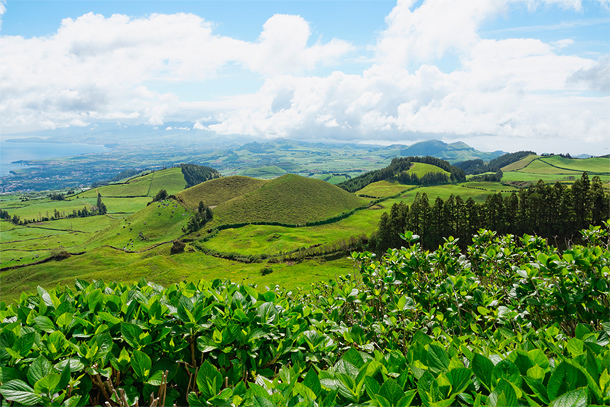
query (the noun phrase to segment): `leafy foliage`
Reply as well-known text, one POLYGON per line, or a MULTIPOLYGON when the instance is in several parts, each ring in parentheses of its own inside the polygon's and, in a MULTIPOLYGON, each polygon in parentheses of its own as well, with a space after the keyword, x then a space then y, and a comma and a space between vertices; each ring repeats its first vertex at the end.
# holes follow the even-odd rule
POLYGON ((276 289, 258 292, 255 287, 218 280, 173 284, 166 288, 144 280, 134 285, 76 280, 75 288, 47 291, 40 287, 35 295, 23 294, 18 304, 0 304, 0 390, 3 405, 133 405, 151 400, 158 405, 290 406, 303 405, 428 405, 581 405, 610 403, 610 324, 609 305, 610 255, 607 232, 596 227, 585 231, 589 244, 560 251, 539 237, 525 235, 519 239, 481 230, 463 256, 452 238, 434 252, 424 251, 411 231, 402 235, 410 247, 390 251, 380 260, 368 252, 352 255, 360 265, 360 274, 312 287, 310 292, 294 293, 276 289))

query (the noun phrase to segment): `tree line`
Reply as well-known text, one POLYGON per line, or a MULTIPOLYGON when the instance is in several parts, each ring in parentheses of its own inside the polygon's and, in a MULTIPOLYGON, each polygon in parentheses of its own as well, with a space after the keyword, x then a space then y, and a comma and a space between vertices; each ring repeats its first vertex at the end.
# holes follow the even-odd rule
POLYGON ((518 161, 527 156, 537 154, 532 151, 519 151, 514 153, 508 153, 491 160, 487 163, 480 159, 474 159, 456 163, 455 166, 464 170, 466 174, 480 174, 486 172, 496 172, 503 167, 518 161))
POLYGON ((219 172, 211 167, 201 166, 194 164, 180 164, 181 170, 183 174, 186 184, 185 188, 188 188, 198 184, 214 178, 218 178, 221 176, 219 172))
POLYGON ((61 212, 54 208, 53 214, 49 215, 47 210, 46 216, 41 216, 37 219, 23 219, 16 215, 11 216, 6 210, 0 210, 0 219, 4 219, 9 221, 16 225, 25 225, 30 223, 41 222, 56 220, 67 218, 76 218, 87 217, 97 215, 103 215, 107 213, 107 207, 102 201, 102 197, 100 193, 98 193, 96 205, 90 209, 85 206, 81 210, 74 209, 69 213, 61 212))
POLYGON ((590 225, 598 226, 610 218, 610 197, 605 193, 601 179, 597 175, 590 181, 585 171, 580 179, 574 182, 571 188, 561 184, 547 185, 542 181, 509 195, 499 193, 488 195, 484 204, 478 204, 471 197, 465 201, 459 196, 452 195, 446 200, 437 197, 432 204, 425 193, 417 195, 410 207, 404 203, 394 204, 389 213, 382 214, 377 231, 372 236, 369 243, 370 250, 383 253, 389 248, 399 248, 405 244, 399 235, 408 230, 420 236, 423 247, 427 249, 434 249, 443 243, 443 238, 451 236, 459 238, 459 244, 463 248, 470 244, 473 236, 482 228, 494 230, 501 234, 533 234, 556 240, 560 244, 579 238, 578 232, 590 225))
POLYGON ((394 158, 388 166, 382 169, 371 171, 338 184, 337 186, 349 192, 355 192, 374 182, 389 179, 397 178, 401 182, 413 185, 429 185, 453 182, 461 182, 466 181, 465 172, 461 169, 452 165, 446 161, 435 157, 426 156, 424 157, 404 157, 394 158), (451 174, 448 176, 442 173, 428 173, 421 177, 421 178, 414 174, 406 174, 411 165, 416 162, 428 164, 436 166, 451 174))

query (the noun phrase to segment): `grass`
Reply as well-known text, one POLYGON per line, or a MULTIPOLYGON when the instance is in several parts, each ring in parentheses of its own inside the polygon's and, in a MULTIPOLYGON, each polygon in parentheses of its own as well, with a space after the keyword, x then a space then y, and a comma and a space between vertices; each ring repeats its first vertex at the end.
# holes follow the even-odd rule
POLYGON ((416 162, 412 164, 407 173, 414 174, 421 178, 428 173, 443 173, 449 176, 450 173, 434 165, 423 163, 416 162))
POLYGON ((218 205, 213 211, 214 215, 213 225, 254 222, 276 222, 294 224, 323 220, 364 205, 367 201, 343 190, 324 181, 301 177, 293 174, 289 174, 268 182, 262 187, 251 192, 218 205))
POLYGON ((186 183, 181 168, 177 167, 155 172, 152 179, 149 190, 148 196, 153 197, 162 189, 165 189, 169 195, 175 194, 185 189, 186 183))
POLYGON ((400 183, 396 180, 385 180, 372 183, 368 185, 362 189, 356 192, 357 195, 364 195, 371 196, 379 198, 391 196, 395 195, 407 189, 412 188, 412 186, 406 185, 400 183))
POLYGON ((23 291, 30 292, 35 291, 38 285, 50 290, 58 285, 68 285, 72 286, 76 277, 89 281, 101 279, 108 281, 134 282, 143 277, 160 284, 167 285, 183 280, 196 281, 202 279, 229 278, 235 281, 250 283, 259 285, 260 289, 277 284, 289 289, 308 288, 311 283, 332 279, 354 271, 354 264, 347 256, 333 261, 311 260, 293 264, 272 264, 273 273, 262 277, 260 270, 267 265, 263 263, 242 264, 193 252, 169 255, 170 245, 166 244, 145 253, 126 253, 106 247, 99 248, 82 255, 76 256, 60 261, 51 261, 41 266, 30 266, 3 272, 1 291, 3 302, 18 298, 23 291))
POLYGON ((531 162, 539 157, 539 156, 533 154, 523 158, 520 160, 510 164, 501 168, 502 171, 505 172, 517 171, 528 166, 531 162))
POLYGON ((196 209, 200 201, 204 202, 207 206, 215 206, 232 199, 256 190, 264 185, 267 181, 241 176, 233 176, 219 178, 207 181, 176 194, 184 203, 189 208, 196 209))
POLYGON ((127 182, 113 184, 91 189, 78 195, 80 197, 97 197, 98 192, 104 197, 142 197, 149 196, 153 197, 161 189, 166 189, 169 194, 174 194, 183 190, 186 184, 180 168, 171 168, 149 173, 131 178, 127 182))
POLYGON ((528 166, 519 170, 518 172, 526 173, 530 173, 544 175, 561 175, 576 176, 580 177, 581 172, 563 169, 555 167, 549 164, 541 159, 537 159, 530 162, 528 166))
MULTIPOLYGON (((518 172, 507 172, 503 174, 502 181, 513 181, 536 182, 541 179, 546 183, 550 183, 561 182, 571 183, 575 180, 580 178, 580 174, 573 175, 561 174, 551 175, 553 174, 538 174, 518 172)), ((610 176, 605 175, 601 175, 600 177, 602 181, 606 182, 610 181, 610 176)))
POLYGON ((559 156, 554 156, 550 157, 543 157, 539 160, 554 166, 565 169, 582 172, 586 171, 590 173, 601 173, 610 174, 610 158, 599 157, 584 159, 570 159, 559 156))
POLYGON ((134 251, 148 248, 155 244, 171 241, 183 235, 182 229, 192 214, 175 200, 165 200, 161 202, 156 202, 137 212, 123 219, 117 219, 110 227, 97 233, 88 241, 83 244, 89 247, 96 247, 107 245, 134 251), (141 231, 144 239, 140 235, 141 231))

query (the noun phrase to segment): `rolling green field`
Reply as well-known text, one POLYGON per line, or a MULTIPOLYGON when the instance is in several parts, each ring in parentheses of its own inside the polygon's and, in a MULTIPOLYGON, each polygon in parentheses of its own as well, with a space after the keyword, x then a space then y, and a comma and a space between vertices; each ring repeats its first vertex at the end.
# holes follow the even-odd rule
POLYGON ((581 172, 564 169, 552 166, 546 162, 541 159, 537 159, 530 162, 530 164, 523 168, 517 171, 519 172, 533 174, 548 175, 567 175, 580 176, 581 172))
POLYGON ((229 176, 210 180, 203 183, 187 189, 177 194, 177 195, 184 203, 188 208, 195 209, 201 201, 208 206, 215 206, 258 189, 265 185, 266 181, 248 177, 238 176, 229 176))
POLYGON ((528 165, 534 160, 535 160, 540 157, 539 156, 534 154, 527 156, 516 162, 510 164, 501 168, 502 172, 517 171, 525 167, 528 165))
POLYGON ((606 174, 610 173, 610 158, 600 157, 596 157, 583 160, 581 159, 571 159, 558 156, 554 156, 550 157, 543 157, 539 160, 559 168, 572 170, 580 172, 587 171, 590 173, 601 173, 606 174))
POLYGON ((210 227, 222 224, 229 224, 255 222, 274 222, 298 224, 326 219, 365 205, 367 201, 323 181, 301 177, 293 174, 289 174, 270 181, 260 188, 220 204, 214 210, 214 218, 210 227))
POLYGON ((434 165, 424 163, 414 162, 407 172, 411 174, 415 174, 419 177, 423 177, 426 173, 443 173, 449 175, 450 173, 434 165))
POLYGON ((509 182, 536 182, 541 179, 547 183, 561 182, 564 183, 570 183, 581 177, 583 172, 587 171, 590 179, 593 175, 597 175, 605 182, 610 181, 610 158, 602 158, 602 157, 583 159, 570 159, 559 156, 542 157, 534 155, 531 155, 502 168, 503 174, 502 181, 509 182))
POLYGON ((405 190, 414 187, 410 186, 404 185, 395 180, 385 180, 372 183, 363 188, 355 193, 358 195, 362 195, 371 196, 379 198, 391 196, 395 195, 405 190))
MULTIPOLYGON (((223 255, 233 253, 243 256, 274 255, 311 247, 331 248, 363 235, 369 236, 377 227, 381 214, 389 211, 392 205, 402 201, 411 205, 417 193, 426 193, 431 206, 437 197, 447 199, 451 194, 483 203, 489 193, 519 191, 515 187, 492 182, 472 182, 424 187, 403 185, 395 181, 374 182, 353 195, 324 181, 287 174, 269 181, 239 176, 218 178, 182 191, 183 178, 179 168, 171 168, 132 179, 129 183, 98 188, 108 209, 108 215, 56 220, 17 226, 5 221, 0 222, 2 255, 0 267, 9 269, 2 272, 2 296, 13 299, 23 290, 33 289, 38 285, 49 287, 59 284, 70 284, 76 276, 87 279, 103 278, 107 280, 134 281, 143 276, 163 284, 183 280, 224 277, 269 285, 280 283, 285 287, 294 288, 350 271, 353 265, 345 256, 329 261, 308 259, 300 263, 242 263, 211 256, 198 251, 197 246, 223 255), (310 227, 290 227, 250 225, 220 231, 208 240, 187 245, 185 253, 169 255, 172 240, 184 237, 183 229, 200 200, 213 207, 214 220, 189 238, 197 240, 207 236, 207 230, 219 225, 262 221, 295 224, 325 219, 362 207, 350 216, 333 223, 310 227), (37 262, 61 250, 79 254, 64 260, 12 269, 9 267, 37 262), (160 188, 176 194, 178 200, 167 200, 147 205, 160 188), (369 208, 365 207, 372 197, 383 198, 398 195, 369 208), (273 273, 263 277, 259 271, 267 265, 273 268, 273 273), (127 197, 132 193, 145 190, 144 197, 127 197), (122 194, 111 198, 110 192, 122 194)), ((608 159, 568 160, 552 157, 542 159, 532 156, 520 161, 516 171, 505 171, 503 181, 572 181, 580 176, 582 169, 601 170, 608 159)), ((65 201, 54 201, 44 198, 24 202, 18 197, 2 197, 2 208, 23 218, 34 218, 51 214, 55 209, 65 212, 96 204, 96 191, 91 190, 65 201)), ((610 178, 609 174, 600 176, 606 183, 610 178)))

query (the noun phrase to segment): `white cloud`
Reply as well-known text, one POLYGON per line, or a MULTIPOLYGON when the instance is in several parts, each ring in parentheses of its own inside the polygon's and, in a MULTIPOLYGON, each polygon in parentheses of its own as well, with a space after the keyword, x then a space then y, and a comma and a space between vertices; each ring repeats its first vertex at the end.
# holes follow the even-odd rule
POLYGON ((154 14, 144 18, 133 18, 118 14, 107 17, 98 14, 88 13, 76 19, 64 19, 56 34, 46 37, 25 38, 18 36, 0 36, 0 54, 4 60, 0 67, 0 114, 3 124, 3 131, 25 127, 30 123, 51 127, 70 125, 72 120, 81 120, 129 117, 157 125, 176 112, 180 102, 175 95, 168 93, 162 94, 152 91, 148 85, 150 81, 160 82, 201 81, 214 79, 227 64, 239 64, 252 71, 266 76, 307 71, 336 61, 351 50, 351 44, 336 39, 326 43, 306 44, 311 34, 308 22, 297 16, 275 15, 266 22, 258 42, 248 42, 214 34, 212 24, 193 14, 154 14))
POLYGON ((15 36, 0 37, 0 88, 0 118, 5 128, 20 128, 32 123, 47 127, 82 125, 98 120, 127 120, 159 126, 169 120, 192 120, 194 130, 211 130, 221 134, 320 139, 408 141, 424 139, 427 134, 448 139, 476 137, 505 150, 523 149, 534 138, 543 146, 545 140, 567 144, 582 141, 602 143, 610 132, 609 55, 595 60, 567 53, 575 42, 571 38, 547 42, 532 38, 487 39, 481 37, 480 26, 515 7, 533 10, 540 7, 560 7, 579 11, 582 7, 581 0, 423 0, 400 0, 386 19, 387 28, 379 34, 374 60, 360 75, 336 71, 326 76, 306 76, 319 66, 336 63, 355 48, 340 39, 310 44, 311 27, 301 16, 275 15, 267 20, 257 41, 248 42, 214 34, 212 24, 193 14, 154 15, 136 20, 119 14, 108 17, 92 14, 65 20, 53 36, 27 39, 15 36), (213 100, 184 101, 174 93, 156 91, 150 82, 208 81, 220 76, 227 65, 239 66, 266 78, 258 92, 213 100), (451 72, 444 72, 437 64, 450 53, 459 66, 451 72))

